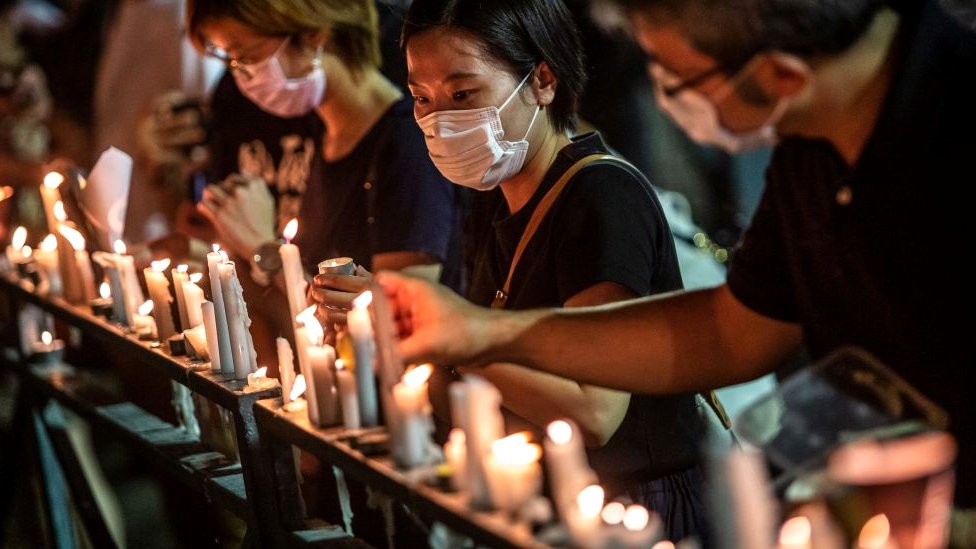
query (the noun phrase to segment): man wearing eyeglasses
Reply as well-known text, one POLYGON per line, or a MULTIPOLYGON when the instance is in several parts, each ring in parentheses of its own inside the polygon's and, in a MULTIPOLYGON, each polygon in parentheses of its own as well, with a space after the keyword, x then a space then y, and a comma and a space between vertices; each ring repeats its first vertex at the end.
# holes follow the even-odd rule
POLYGON ((976 401, 964 390, 975 362, 971 340, 973 285, 957 260, 967 254, 976 144, 976 36, 945 15, 935 2, 862 0, 724 0, 617 0, 649 60, 661 106, 695 138, 738 151, 777 139, 763 200, 733 259, 727 283, 716 288, 586 310, 558 310, 511 313, 477 309, 425 284, 392 275, 380 276, 396 305, 403 332, 401 351, 410 359, 484 363, 502 361, 519 363, 578 380, 631 391, 657 393, 705 390, 754 378, 772 370, 803 342, 817 359, 842 346, 857 345, 874 354, 951 414, 951 430, 960 443, 956 505, 976 508, 976 401))

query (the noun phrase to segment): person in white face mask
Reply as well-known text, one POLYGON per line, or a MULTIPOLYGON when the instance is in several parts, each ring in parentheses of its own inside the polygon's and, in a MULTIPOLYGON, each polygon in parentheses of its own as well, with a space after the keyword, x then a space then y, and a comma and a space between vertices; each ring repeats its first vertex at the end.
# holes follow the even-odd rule
MULTIPOLYGON (((471 240, 466 248, 472 269, 467 298, 477 304, 508 309, 596 305, 678 289, 682 286, 671 234, 654 191, 640 172, 610 152, 598 133, 570 137, 585 75, 578 30, 563 3, 540 0, 473 1, 415 0, 407 14, 401 44, 406 51, 410 90, 415 99, 414 112, 434 165, 450 182, 478 190, 469 221, 471 240)), ((624 496, 648 506, 662 515, 669 538, 680 539, 697 533, 702 524, 701 501, 703 482, 695 454, 702 431, 695 395, 658 398, 613 391, 531 371, 518 365, 499 363, 478 371, 501 390, 509 428, 542 431, 550 421, 567 417, 577 424, 589 450, 590 461, 611 497, 624 496)), ((443 406, 446 384, 458 373, 444 367, 431 382, 440 417, 448 417, 443 406)))

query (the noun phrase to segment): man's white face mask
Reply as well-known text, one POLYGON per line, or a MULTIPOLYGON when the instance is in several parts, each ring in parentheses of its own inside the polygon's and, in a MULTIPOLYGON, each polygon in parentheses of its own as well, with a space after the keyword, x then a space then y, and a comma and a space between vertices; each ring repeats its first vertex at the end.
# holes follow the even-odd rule
POLYGON ((659 64, 651 62, 650 71, 654 84, 655 96, 659 107, 669 116, 696 142, 719 147, 732 154, 776 144, 775 126, 779 121, 788 106, 788 101, 785 97, 779 101, 768 119, 756 129, 742 132, 734 132, 724 127, 720 121, 716 106, 731 94, 740 81, 752 67, 752 63, 747 63, 721 87, 715 92, 708 96, 688 86, 684 86, 679 77, 659 64))
POLYGON ((417 121, 425 136, 430 157, 442 175, 454 183, 483 191, 491 190, 503 181, 518 173, 522 169, 528 149, 527 137, 541 109, 538 105, 525 133, 519 141, 501 140, 505 133, 500 120, 500 112, 508 105, 534 73, 529 73, 518 85, 500 107, 487 107, 478 109, 437 111, 427 115, 417 121))

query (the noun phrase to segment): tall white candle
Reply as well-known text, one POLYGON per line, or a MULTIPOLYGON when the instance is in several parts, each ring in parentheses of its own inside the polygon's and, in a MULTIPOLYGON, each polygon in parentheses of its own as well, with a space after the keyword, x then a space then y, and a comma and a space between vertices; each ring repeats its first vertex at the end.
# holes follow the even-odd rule
POLYGON ((313 425, 320 425, 316 395, 314 388, 314 378, 309 361, 307 349, 312 345, 309 337, 307 328, 304 326, 300 326, 295 329, 296 354, 299 362, 299 369, 306 386, 306 397, 309 419, 313 425))
POLYGON ((178 309, 180 325, 181 330, 192 328, 187 315, 187 308, 185 300, 183 283, 189 280, 187 272, 189 266, 182 264, 171 270, 171 274, 173 281, 174 293, 176 298, 178 309))
POLYGON ((576 504, 576 497, 583 488, 596 482, 597 478, 595 473, 588 465, 582 437, 575 425, 568 420, 557 420, 547 425, 547 435, 543 443, 544 451, 551 491, 558 511, 565 519, 571 506, 576 504))
POLYGON ((14 231, 10 243, 6 249, 6 255, 11 268, 14 268, 19 263, 25 260, 22 250, 26 243, 28 234, 26 228, 22 226, 18 226, 14 231))
POLYGON ((203 291, 197 284, 203 274, 194 274, 189 277, 189 280, 183 282, 183 292, 184 300, 188 322, 188 328, 193 328, 203 323, 203 320, 201 307, 204 300, 204 295, 203 291))
POLYGON ((61 173, 53 171, 46 174, 39 189, 49 232, 53 233, 57 231, 58 222, 55 215, 55 204, 61 200, 61 195, 59 189, 65 178, 61 173))
POLYGON ((355 364, 355 372, 360 410, 360 418, 363 426, 368 427, 376 426, 378 422, 378 406, 374 368, 375 342, 372 324, 368 309, 372 299, 372 292, 365 292, 353 301, 353 308, 347 313, 347 325, 353 341, 355 364))
MULTIPOLYGON (((314 315, 315 307, 311 306, 304 310, 296 319, 303 324, 308 343, 304 348, 306 356, 306 367, 312 377, 305 376, 309 394, 314 393, 314 405, 316 409, 317 419, 316 424, 320 426, 330 426, 338 422, 338 398, 333 371, 336 354, 331 346, 323 344, 324 332, 320 324, 314 315)), ((308 399, 311 407, 312 399, 308 399)))
MULTIPOLYGON (((125 245, 121 240, 117 240, 114 245, 115 251, 113 258, 116 264, 121 282, 123 297, 125 305, 126 315, 128 319, 133 319, 139 306, 145 301, 136 275, 134 257, 126 254, 126 249, 125 245)), ((130 320, 130 328, 132 324, 130 320)))
POLYGON ((346 368, 342 359, 337 359, 335 363, 338 389, 344 428, 350 429, 358 429, 361 425, 359 413, 359 407, 355 376, 350 370, 346 368))
POLYGON ((446 460, 451 469, 452 481, 455 489, 461 491, 466 489, 466 480, 467 476, 466 469, 467 464, 466 441, 466 436, 462 428, 453 428, 450 433, 448 440, 444 446, 444 452, 446 460))
MULTIPOLYGON (((573 495, 571 506, 567 504, 563 517, 570 533, 577 545, 581 547, 597 547, 610 545, 607 539, 601 539, 600 533, 601 521, 601 515, 605 498, 605 492, 599 485, 593 484, 585 487, 573 495)), ((625 509, 620 504, 620 519, 618 523, 623 520, 625 509)))
POLYGON ((397 411, 397 421, 391 437, 393 447, 392 451, 397 464, 403 467, 411 467, 426 464, 430 455, 429 449, 431 442, 430 436, 432 425, 430 417, 430 405, 427 394, 429 377, 433 371, 433 365, 426 364, 414 368, 404 373, 400 382, 395 385, 392 390, 393 403, 397 411))
POLYGON ((80 232, 64 224, 60 224, 59 230, 64 238, 68 241, 74 251, 75 267, 78 274, 81 286, 82 298, 85 303, 89 303, 97 297, 93 272, 89 256, 86 247, 86 243, 84 238, 80 232))
POLYGON ((491 383, 476 375, 466 375, 463 381, 452 383, 449 388, 453 423, 464 430, 466 437, 468 462, 467 467, 467 484, 471 494, 472 505, 479 508, 491 508, 493 498, 489 490, 484 460, 491 451, 493 442, 504 436, 504 423, 500 408, 501 402, 501 393, 491 383))
POLYGON ((219 339, 216 322, 215 306, 212 302, 204 300, 201 306, 201 312, 205 329, 208 353, 212 372, 217 372, 221 371, 220 362, 221 364, 220 356, 219 339))
POLYGON ((291 242, 297 232, 297 219, 292 219, 286 226, 283 232, 286 243, 279 247, 279 252, 282 263, 282 271, 286 286, 286 293, 292 319, 296 318, 306 307, 306 290, 307 286, 302 265, 299 248, 291 242))
POLYGON ((146 336, 155 339, 158 337, 156 322, 151 315, 154 305, 152 301, 145 301, 138 309, 134 319, 134 329, 137 334, 141 336, 146 336))
POLYGON ((241 285, 237 276, 234 262, 229 261, 219 265, 220 280, 226 311, 231 344, 235 379, 246 380, 248 374, 256 370, 256 358, 249 330, 250 323, 241 285))
POLYGON ((216 243, 212 252, 207 254, 208 269, 217 330, 220 362, 220 368, 223 373, 229 374, 234 372, 234 363, 226 312, 219 273, 219 266, 224 262, 224 256, 220 253, 216 243))
POLYGON ((159 339, 165 342, 169 338, 175 334, 175 328, 173 320, 171 305, 173 299, 169 291, 170 284, 164 273, 170 262, 169 258, 157 261, 153 261, 150 267, 143 270, 151 300, 154 305, 153 312, 156 322, 159 339))
POLYGON ((529 443, 527 433, 517 433, 493 442, 489 453, 485 458, 485 467, 493 501, 498 508, 515 513, 541 491, 541 471, 539 460, 542 451, 539 445, 529 443))
POLYGON ((294 384, 295 377, 294 364, 294 356, 290 345, 287 339, 279 337, 276 340, 276 346, 279 369, 279 376, 281 384, 283 402, 286 404, 291 401, 291 391, 294 384))
POLYGON ((121 276, 117 264, 115 260, 116 254, 108 253, 100 251, 95 251, 92 255, 92 259, 101 266, 108 279, 112 300, 113 312, 116 321, 122 324, 129 324, 130 319, 127 315, 126 301, 124 295, 124 289, 121 276))
POLYGON ((38 249, 34 252, 34 256, 39 265, 42 269, 47 285, 46 291, 48 295, 55 296, 60 296, 62 293, 62 287, 59 267, 58 263, 57 240, 53 234, 49 234, 42 242, 38 249))

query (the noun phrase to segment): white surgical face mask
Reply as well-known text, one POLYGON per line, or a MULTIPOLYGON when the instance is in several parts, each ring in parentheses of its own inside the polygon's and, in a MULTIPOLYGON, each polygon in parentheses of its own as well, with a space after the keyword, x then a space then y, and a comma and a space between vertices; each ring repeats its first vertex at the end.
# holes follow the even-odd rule
POLYGON ((501 139, 505 134, 500 118, 500 111, 506 107, 533 73, 529 73, 519 84, 501 106, 466 110, 452 110, 433 112, 417 121, 425 135, 430 157, 437 168, 447 179, 457 184, 484 191, 492 190, 500 183, 518 173, 522 168, 528 148, 527 136, 542 107, 537 107, 522 139, 515 141, 506 141, 501 139))
POLYGON ((699 143, 717 146, 732 154, 776 144, 775 126, 785 111, 788 103, 785 98, 780 100, 770 117, 759 127, 753 130, 742 132, 734 132, 722 126, 715 104, 720 102, 732 92, 737 84, 737 76, 732 78, 710 98, 702 93, 690 88, 683 89, 671 96, 664 92, 666 87, 678 84, 680 79, 658 64, 652 63, 651 72, 654 83, 655 96, 659 107, 675 121, 692 139, 699 143))
POLYGON ((233 72, 235 80, 242 93, 262 109, 278 117, 287 118, 301 116, 306 114, 321 104, 325 89, 326 81, 325 73, 321 65, 321 51, 317 51, 313 61, 313 67, 310 72, 303 76, 295 78, 287 78, 280 63, 279 57, 289 41, 290 37, 267 59, 259 63, 244 66, 245 72, 237 70, 233 72))

